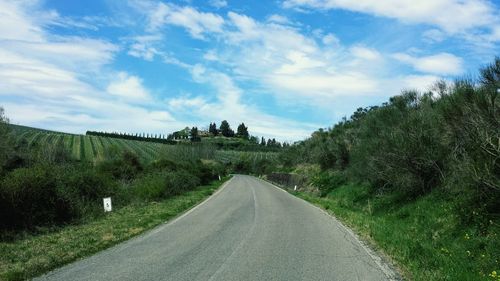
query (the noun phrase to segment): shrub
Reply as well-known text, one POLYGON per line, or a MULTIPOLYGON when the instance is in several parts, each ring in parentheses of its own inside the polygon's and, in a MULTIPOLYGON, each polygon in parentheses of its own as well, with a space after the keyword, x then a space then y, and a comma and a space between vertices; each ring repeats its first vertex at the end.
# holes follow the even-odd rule
POLYGON ((342 172, 338 171, 324 171, 319 173, 312 177, 311 182, 314 186, 318 188, 321 197, 324 197, 334 189, 346 183, 346 178, 342 172))
POLYGON ((7 174, 0 184, 0 227, 13 229, 20 228, 31 229, 38 226, 70 222, 101 210, 102 198, 118 194, 118 186, 106 175, 99 173, 92 167, 87 164, 77 165, 49 165, 45 163, 40 163, 31 167, 19 168, 7 174))
POLYGON ((137 155, 131 151, 125 150, 119 157, 115 157, 106 160, 102 162, 98 165, 100 171, 107 173, 111 175, 116 179, 120 179, 129 181, 135 178, 143 169, 142 164, 141 164, 137 155))
POLYGON ((57 193, 56 188, 57 184, 54 169, 47 165, 37 165, 30 168, 21 168, 8 173, 1 183, 0 196, 0 208, 2 209, 0 213, 0 223, 3 228, 31 228, 34 226, 57 222, 64 220, 60 216, 63 212, 64 205, 57 199, 57 193))
POLYGON ((106 197, 117 196, 122 200, 113 200, 117 203, 113 204, 117 206, 124 203, 123 196, 121 196, 117 182, 112 180, 109 176, 100 172, 88 164, 84 163, 79 165, 68 165, 60 167, 58 171, 57 195, 58 199, 65 207, 67 214, 69 214, 68 220, 79 218, 94 213, 102 211, 102 199, 106 197))
POLYGON ((180 194, 187 191, 191 190, 197 186, 200 185, 201 181, 198 177, 186 171, 179 171, 177 172, 173 172, 169 174, 166 180, 167 182, 166 197, 180 194))
POLYGON ((169 177, 168 172, 158 172, 154 173, 150 173, 140 178, 136 179, 132 185, 133 193, 137 198, 148 201, 152 201, 159 200, 165 197, 166 193, 167 185, 166 179, 169 177))

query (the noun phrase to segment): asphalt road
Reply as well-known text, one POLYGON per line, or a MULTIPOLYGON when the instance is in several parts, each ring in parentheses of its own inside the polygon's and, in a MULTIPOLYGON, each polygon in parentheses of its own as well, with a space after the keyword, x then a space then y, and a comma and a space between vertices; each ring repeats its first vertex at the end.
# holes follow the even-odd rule
POLYGON ((61 268, 41 277, 36 280, 196 280, 342 280, 393 280, 395 275, 381 260, 359 242, 351 232, 334 219, 319 209, 287 193, 268 183, 253 177, 237 175, 208 200, 182 216, 145 234, 90 257, 61 268))

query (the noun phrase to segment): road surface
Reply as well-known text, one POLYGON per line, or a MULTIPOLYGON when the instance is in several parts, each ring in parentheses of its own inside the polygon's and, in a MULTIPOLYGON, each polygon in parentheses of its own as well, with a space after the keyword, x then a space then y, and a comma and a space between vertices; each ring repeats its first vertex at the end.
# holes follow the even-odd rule
POLYGON ((37 280, 135 280, 174 280, 178 281, 209 280, 288 280, 363 280, 393 280, 394 273, 356 239, 351 232, 334 219, 319 209, 302 200, 291 195, 264 181, 248 176, 237 175, 208 200, 182 216, 145 234, 90 257, 58 269, 38 278, 37 280))

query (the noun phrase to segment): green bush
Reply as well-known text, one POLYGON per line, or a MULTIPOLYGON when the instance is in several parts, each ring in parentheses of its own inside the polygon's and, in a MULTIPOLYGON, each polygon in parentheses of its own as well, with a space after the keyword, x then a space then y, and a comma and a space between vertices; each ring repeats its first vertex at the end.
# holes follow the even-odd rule
POLYGON ((184 192, 189 191, 196 187, 196 186, 200 185, 201 181, 198 177, 186 171, 179 171, 177 172, 173 172, 168 175, 166 180, 167 184, 167 188, 165 193, 167 197, 180 194, 184 192))
POLYGON ((64 205, 57 199, 57 184, 56 175, 52 167, 45 165, 39 165, 29 168, 21 168, 8 173, 1 183, 0 196, 0 204, 2 211, 0 212, 2 228, 30 228, 36 225, 40 225, 62 221, 64 218, 60 215, 64 213, 64 205))
POLYGON ((158 172, 154 173, 150 173, 142 177, 135 180, 132 185, 133 193, 137 198, 148 201, 152 201, 159 200, 165 197, 165 193, 167 188, 166 180, 168 177, 169 172, 158 172))
POLYGON ((58 171, 57 194, 58 200, 65 205, 70 215, 68 219, 76 219, 94 213, 102 213, 102 199, 106 197, 112 197, 119 196, 114 201, 114 205, 117 206, 124 203, 124 197, 120 192, 119 187, 117 182, 112 180, 109 176, 98 171, 87 163, 83 163, 78 165, 68 165, 60 167, 58 171))
POLYGON ((1 182, 0 196, 1 216, 0 223, 2 228, 22 228, 31 229, 38 226, 63 223, 73 221, 82 217, 101 210, 102 198, 117 194, 117 184, 107 176, 99 173, 92 167, 84 165, 59 165, 37 164, 31 167, 20 168, 8 173, 1 182))
POLYGON ((136 179, 132 186, 134 194, 139 198, 144 200, 151 201, 159 200, 183 193, 184 192, 189 191, 200 185, 201 181, 198 177, 186 171, 182 170, 173 172, 166 171, 147 174, 143 177, 136 179))
POLYGON ((342 172, 338 171, 324 171, 317 174, 311 178, 311 183, 316 187, 317 187, 320 193, 320 197, 323 197, 330 193, 332 190, 346 183, 346 177, 342 172))
MULTIPOLYGON (((460 199, 455 201, 465 224, 485 224, 476 221, 473 214, 480 212, 485 219, 500 214, 500 117, 500 58, 496 58, 494 62, 482 69, 478 80, 461 79, 450 85, 442 81, 435 84, 432 91, 421 93, 414 91, 405 91, 379 106, 358 109, 349 119, 345 118, 332 128, 319 130, 313 133, 310 138, 286 149, 280 157, 284 165, 295 166, 303 163, 319 165, 324 172, 334 170, 345 173, 351 182, 370 183, 372 196, 388 197, 388 205, 397 206, 396 202, 409 202, 436 189, 441 189, 446 193, 460 199)), ((314 180, 323 196, 329 191, 331 176, 326 174, 319 174, 314 180)))
POLYGON ((143 167, 139 160, 138 156, 134 153, 130 151, 124 150, 119 157, 115 156, 104 161, 99 163, 98 167, 100 171, 107 173, 113 176, 113 178, 118 179, 125 180, 129 181, 134 179, 139 173, 143 171, 143 167))

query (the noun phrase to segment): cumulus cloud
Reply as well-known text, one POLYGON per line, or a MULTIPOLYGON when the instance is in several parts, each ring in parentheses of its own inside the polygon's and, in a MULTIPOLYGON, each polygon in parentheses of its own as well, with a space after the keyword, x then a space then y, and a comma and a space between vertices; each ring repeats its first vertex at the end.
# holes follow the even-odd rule
POLYGON ((418 57, 403 53, 397 53, 392 56, 401 62, 411 65, 415 69, 421 72, 442 75, 457 75, 463 73, 463 61, 461 58, 449 53, 441 53, 434 55, 418 57))
POLYGON ((311 131, 317 129, 320 125, 300 122, 274 116, 270 114, 263 112, 253 105, 244 103, 242 99, 244 91, 235 83, 231 77, 226 74, 203 66, 197 63, 191 70, 192 79, 198 83, 208 84, 213 90, 216 96, 216 100, 210 102, 201 96, 188 96, 177 98, 173 98, 168 101, 169 108, 176 111, 179 114, 189 114, 192 119, 204 121, 209 120, 227 120, 234 126, 240 122, 244 121, 247 126, 249 126, 251 134, 268 137, 276 137, 281 140, 286 141, 291 141, 307 137, 311 131))
POLYGON ((0 77, 2 104, 11 120, 15 123, 76 133, 82 133, 89 129, 104 130, 118 130, 132 132, 151 130, 162 132, 169 127, 173 129, 179 126, 169 112, 157 109, 151 104, 145 107, 127 102, 136 99, 144 100, 150 96, 139 77, 122 72, 115 75, 108 73, 116 73, 109 67, 120 47, 106 40, 84 37, 55 35, 49 32, 48 27, 60 16, 52 11, 41 10, 38 1, 17 1, 15 2, 0 2, 0 73, 0 77), (107 85, 107 89, 98 88, 100 84, 107 85))
POLYGON ((194 8, 187 6, 182 7, 168 3, 160 2, 153 6, 152 5, 149 15, 149 26, 150 30, 156 30, 168 24, 186 28, 191 35, 196 38, 202 39, 204 33, 221 32, 224 21, 218 14, 201 12, 194 8))
POLYGON ((478 28, 488 28, 499 25, 498 12, 497 8, 490 1, 482 0, 423 0, 419 1, 407 0, 361 0, 355 1, 333 0, 285 0, 282 5, 286 8, 333 9, 341 9, 397 19, 406 23, 420 23, 431 24, 451 34, 462 33, 468 30, 478 28))
POLYGON ((109 94, 132 100, 148 100, 151 98, 149 93, 142 84, 143 84, 142 80, 138 76, 130 75, 125 72, 119 72, 115 80, 110 83, 106 89, 109 94))

